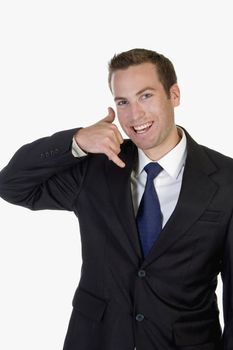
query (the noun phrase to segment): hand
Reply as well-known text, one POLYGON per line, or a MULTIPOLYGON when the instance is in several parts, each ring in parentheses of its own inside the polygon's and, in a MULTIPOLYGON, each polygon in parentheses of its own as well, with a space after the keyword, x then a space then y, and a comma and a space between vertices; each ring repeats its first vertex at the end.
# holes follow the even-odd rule
POLYGON ((81 149, 85 152, 96 153, 100 153, 104 154, 117 165, 122 168, 125 167, 125 163, 117 156, 120 152, 120 146, 123 142, 123 138, 121 134, 116 125, 112 124, 115 118, 115 112, 110 106, 108 109, 108 114, 105 118, 94 124, 88 127, 80 129, 78 131, 74 136, 77 143, 81 149))

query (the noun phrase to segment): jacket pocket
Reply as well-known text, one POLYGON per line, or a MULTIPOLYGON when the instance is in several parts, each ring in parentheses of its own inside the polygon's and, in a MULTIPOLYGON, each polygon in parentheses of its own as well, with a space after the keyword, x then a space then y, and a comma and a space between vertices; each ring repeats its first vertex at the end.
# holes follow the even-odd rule
POLYGON ((223 213, 222 211, 206 210, 201 216, 199 219, 199 221, 204 222, 218 223, 220 222, 223 215, 223 213))
POLYGON ((105 310, 107 306, 107 302, 105 300, 95 296, 84 290, 79 287, 78 287, 75 293, 72 304, 74 309, 76 309, 82 313, 84 315, 90 319, 94 321, 100 321, 103 317, 105 310))
POLYGON ((213 343, 220 340, 221 334, 221 327, 218 319, 209 319, 211 320, 206 320, 190 322, 176 322, 173 326, 173 335, 176 346, 187 346, 198 345, 212 342, 213 343))

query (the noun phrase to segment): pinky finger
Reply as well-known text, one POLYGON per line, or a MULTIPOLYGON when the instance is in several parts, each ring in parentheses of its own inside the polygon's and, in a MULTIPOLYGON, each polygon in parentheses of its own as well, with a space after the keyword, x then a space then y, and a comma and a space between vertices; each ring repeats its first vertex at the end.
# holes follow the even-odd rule
POLYGON ((108 156, 109 160, 113 161, 116 165, 122 168, 126 167, 125 166, 125 164, 118 156, 118 155, 113 152, 110 152, 108 156))

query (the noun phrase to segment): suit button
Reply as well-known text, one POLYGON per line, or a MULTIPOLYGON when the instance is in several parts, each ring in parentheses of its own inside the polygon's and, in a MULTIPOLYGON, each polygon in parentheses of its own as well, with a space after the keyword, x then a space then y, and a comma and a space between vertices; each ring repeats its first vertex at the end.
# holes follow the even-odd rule
POLYGON ((142 314, 137 314, 136 316, 136 320, 139 322, 143 321, 144 317, 144 315, 142 314))
POLYGON ((141 278, 146 276, 146 271, 144 270, 139 270, 138 272, 138 276, 141 278))

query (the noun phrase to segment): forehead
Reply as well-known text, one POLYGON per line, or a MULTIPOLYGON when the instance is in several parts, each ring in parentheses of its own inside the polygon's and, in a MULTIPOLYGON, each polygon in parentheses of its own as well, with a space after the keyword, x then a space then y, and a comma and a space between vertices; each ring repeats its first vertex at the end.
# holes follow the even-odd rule
POLYGON ((120 69, 116 71, 112 74, 111 85, 113 95, 116 96, 118 95, 125 96, 130 93, 134 94, 146 87, 152 87, 156 88, 159 85, 161 85, 156 68, 156 66, 152 63, 144 63, 139 65, 131 66, 126 69, 120 69))

